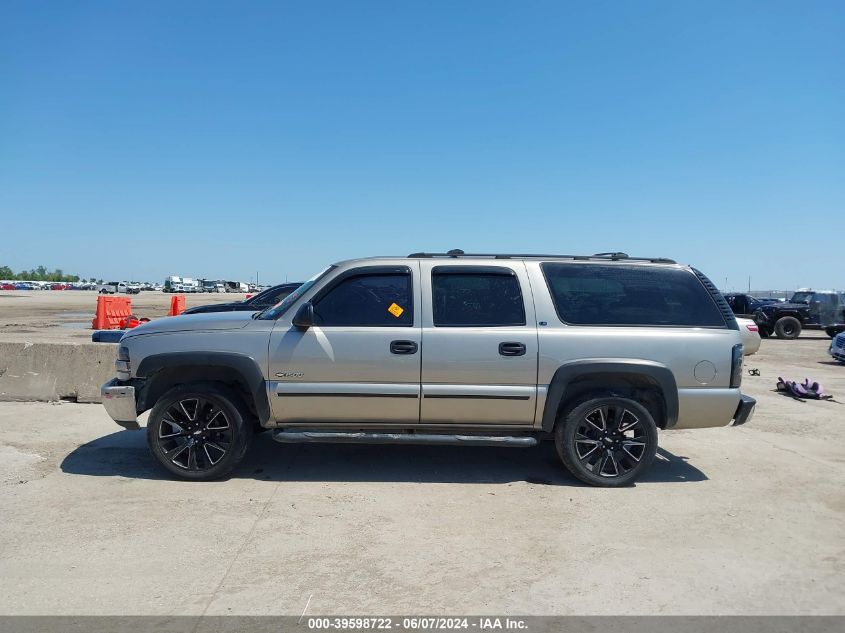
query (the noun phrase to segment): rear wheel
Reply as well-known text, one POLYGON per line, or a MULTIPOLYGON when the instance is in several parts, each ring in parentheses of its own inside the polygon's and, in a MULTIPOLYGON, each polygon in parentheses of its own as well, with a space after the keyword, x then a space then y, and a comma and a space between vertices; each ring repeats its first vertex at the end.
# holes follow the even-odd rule
POLYGON ((239 398, 223 386, 206 383, 199 383, 176 387, 164 395, 152 409, 147 426, 147 437, 149 448, 158 463, 170 473, 185 479, 203 481, 217 479, 227 474, 238 465, 249 448, 253 432, 252 421, 245 406, 239 398))
POLYGON ((775 323, 775 332, 780 339, 791 340, 795 339, 800 335, 802 328, 801 323, 797 318, 790 316, 783 316, 775 323))
POLYGON ((837 332, 836 328, 828 327, 829 328, 825 328, 825 332, 828 337, 832 338, 836 336, 837 332))
POLYGON ((653 418, 647 409, 635 401, 625 398, 609 396, 590 399, 572 409, 559 420, 555 429, 555 442, 558 454, 566 468, 579 480, 594 486, 615 487, 630 484, 649 467, 656 453, 657 445, 657 428, 653 418))

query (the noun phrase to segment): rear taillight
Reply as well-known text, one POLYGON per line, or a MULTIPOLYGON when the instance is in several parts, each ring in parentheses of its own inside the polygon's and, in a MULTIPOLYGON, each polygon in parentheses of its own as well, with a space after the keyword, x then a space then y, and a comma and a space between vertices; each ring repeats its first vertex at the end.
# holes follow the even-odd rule
POLYGON ((746 326, 749 331, 754 332, 758 332, 759 329, 757 325, 755 324, 747 324, 746 326))
POLYGON ((732 353, 730 387, 733 388, 738 388, 741 386, 742 374, 743 352, 743 344, 738 344, 733 346, 732 353))

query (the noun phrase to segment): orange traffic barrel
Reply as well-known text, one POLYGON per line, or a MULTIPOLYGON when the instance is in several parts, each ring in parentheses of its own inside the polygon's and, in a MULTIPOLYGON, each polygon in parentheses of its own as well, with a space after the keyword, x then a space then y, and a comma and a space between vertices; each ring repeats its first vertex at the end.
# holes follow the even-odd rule
POLYGON ((92 322, 92 329, 121 329, 121 322, 132 314, 131 301, 129 297, 107 296, 98 296, 96 314, 92 322))
POLYGON ((171 302, 170 311, 167 316, 176 316, 181 314, 186 308, 186 299, 185 295, 175 295, 171 297, 171 302))

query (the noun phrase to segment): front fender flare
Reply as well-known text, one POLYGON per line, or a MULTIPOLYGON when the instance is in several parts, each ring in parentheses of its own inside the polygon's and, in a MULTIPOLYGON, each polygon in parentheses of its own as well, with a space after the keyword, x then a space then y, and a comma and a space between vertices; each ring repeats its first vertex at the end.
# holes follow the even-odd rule
POLYGON ((253 397, 257 414, 262 425, 270 419, 270 408, 264 375, 255 359, 247 355, 231 352, 188 351, 190 352, 171 352, 147 356, 141 360, 136 371, 136 376, 143 379, 152 377, 161 370, 170 370, 182 367, 196 367, 225 368, 238 373, 244 384, 253 397))

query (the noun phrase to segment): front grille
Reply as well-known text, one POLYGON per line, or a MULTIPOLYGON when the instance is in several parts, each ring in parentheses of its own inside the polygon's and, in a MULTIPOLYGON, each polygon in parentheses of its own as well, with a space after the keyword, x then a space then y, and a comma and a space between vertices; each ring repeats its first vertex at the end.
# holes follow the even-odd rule
POLYGON ((841 349, 845 349, 845 336, 837 336, 835 340, 835 346, 841 349))

